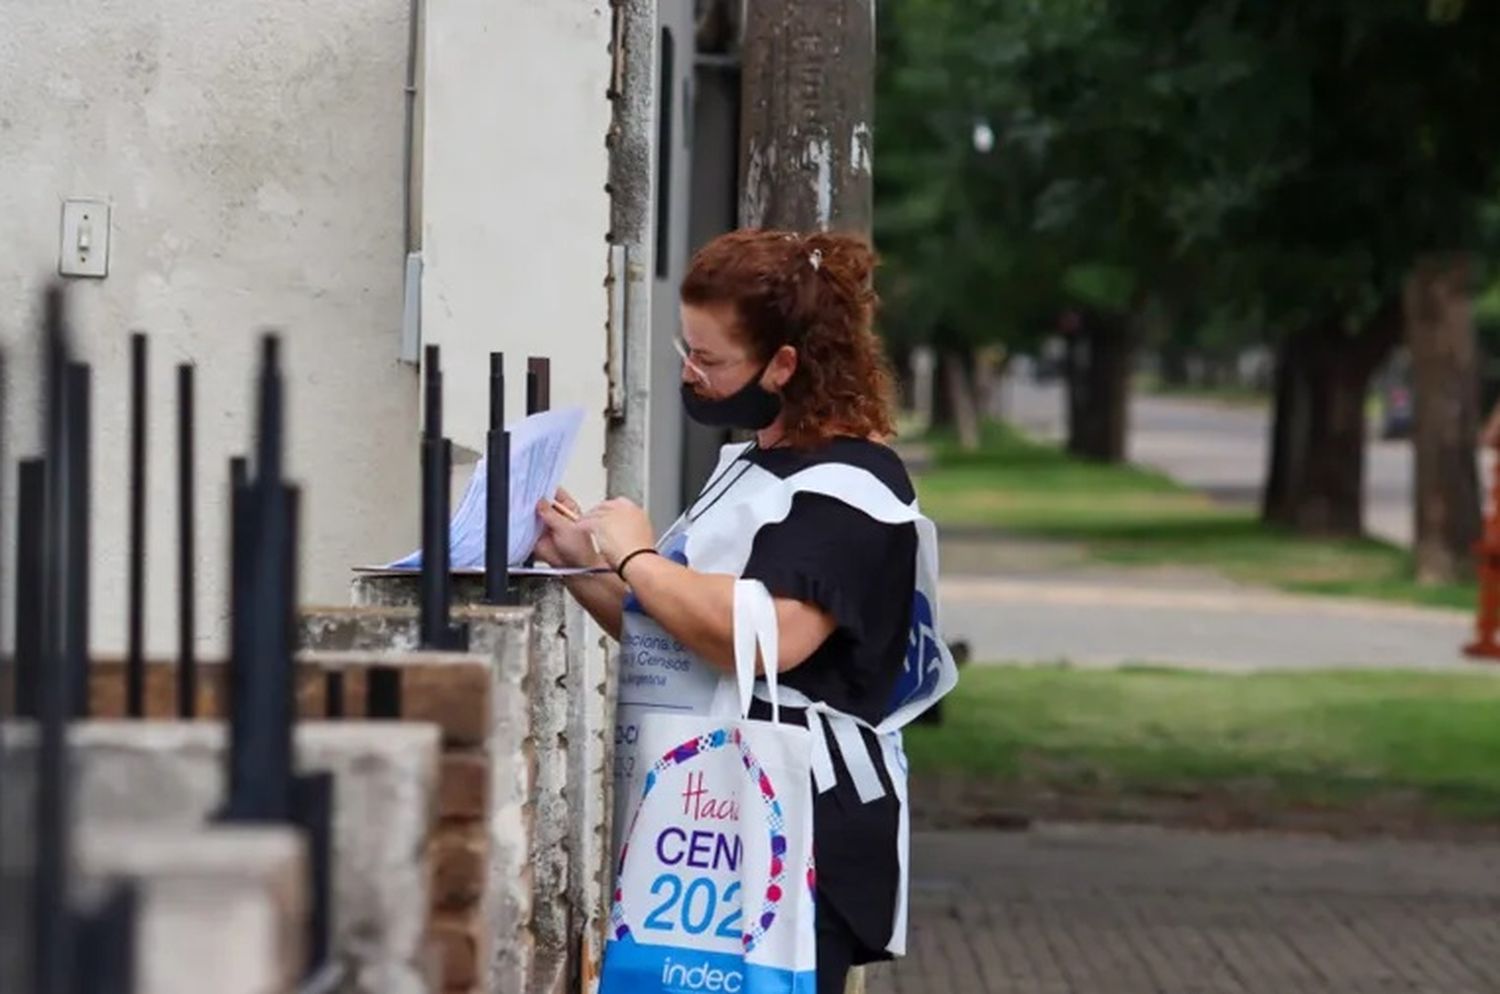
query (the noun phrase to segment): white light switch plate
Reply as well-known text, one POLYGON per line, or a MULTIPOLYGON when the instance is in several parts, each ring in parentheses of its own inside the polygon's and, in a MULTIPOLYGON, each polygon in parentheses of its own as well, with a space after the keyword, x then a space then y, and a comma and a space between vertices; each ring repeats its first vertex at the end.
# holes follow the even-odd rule
POLYGON ((60 275, 101 278, 107 276, 110 236, 110 206, 106 201, 91 199, 68 199, 63 202, 59 268, 60 275))

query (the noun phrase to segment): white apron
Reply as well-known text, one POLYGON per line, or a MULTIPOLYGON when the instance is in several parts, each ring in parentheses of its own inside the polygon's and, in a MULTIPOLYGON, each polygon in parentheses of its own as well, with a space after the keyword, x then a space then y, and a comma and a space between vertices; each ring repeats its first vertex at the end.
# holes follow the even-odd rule
MULTIPOLYGON (((698 571, 741 576, 759 529, 786 519, 797 493, 815 493, 843 501, 885 524, 913 524, 917 530, 916 581, 908 648, 902 673, 883 720, 873 725, 782 685, 782 704, 806 709, 814 745, 813 781, 820 794, 835 786, 835 773, 824 732, 836 738, 858 796, 867 804, 884 796, 885 790, 860 733, 861 725, 877 733, 883 763, 901 806, 897 843, 900 872, 893 930, 886 948, 894 955, 905 954, 909 834, 907 767, 899 730, 954 687, 958 672, 945 644, 937 636, 937 538, 935 525, 921 514, 915 502, 905 504, 870 472, 838 462, 821 464, 783 478, 741 459, 749 445, 725 446, 719 464, 694 506, 657 543, 663 554, 698 571)), ((616 739, 614 850, 617 854, 646 770, 637 768, 636 742, 641 719, 653 710, 703 714, 738 715, 738 692, 733 678, 695 655, 642 612, 633 596, 627 596, 622 624, 616 739)), ((736 611, 735 628, 755 627, 755 617, 736 611)))

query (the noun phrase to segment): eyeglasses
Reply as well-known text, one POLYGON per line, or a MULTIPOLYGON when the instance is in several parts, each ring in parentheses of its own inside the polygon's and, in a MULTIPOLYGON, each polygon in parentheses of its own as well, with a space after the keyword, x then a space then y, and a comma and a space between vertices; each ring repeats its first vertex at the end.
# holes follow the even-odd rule
POLYGON ((673 345, 685 368, 694 379, 705 386, 711 385, 715 374, 747 361, 746 357, 722 360, 694 361, 691 357, 691 353, 686 343, 679 335, 673 338, 673 345))
POLYGON ((685 344, 680 337, 674 337, 673 345, 682 362, 684 369, 688 371, 693 378, 705 385, 709 385, 710 379, 706 371, 693 362, 685 344))

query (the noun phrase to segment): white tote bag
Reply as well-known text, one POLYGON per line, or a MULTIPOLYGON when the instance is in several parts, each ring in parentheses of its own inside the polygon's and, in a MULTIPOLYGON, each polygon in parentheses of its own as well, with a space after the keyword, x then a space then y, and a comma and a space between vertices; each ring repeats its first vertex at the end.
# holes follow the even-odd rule
POLYGON ((776 690, 777 630, 773 601, 763 584, 739 579, 734 590, 735 656, 740 715, 726 719, 652 712, 640 725, 640 758, 647 766, 639 800, 620 855, 609 935, 601 978, 600 994, 815 994, 815 949, 811 737, 806 728, 781 724, 776 690), (755 678, 756 647, 764 660, 773 716, 770 722, 747 719, 755 678))

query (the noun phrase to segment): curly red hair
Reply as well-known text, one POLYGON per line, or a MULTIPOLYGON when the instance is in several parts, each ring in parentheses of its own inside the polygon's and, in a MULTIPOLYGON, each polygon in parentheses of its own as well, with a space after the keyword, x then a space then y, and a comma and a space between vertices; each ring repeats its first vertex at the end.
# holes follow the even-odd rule
POLYGON ((822 232, 803 234, 782 231, 745 229, 725 234, 708 243, 695 254, 681 288, 681 302, 693 306, 730 305, 737 318, 736 331, 761 361, 766 361, 784 344, 797 349, 798 367, 782 391, 786 442, 800 448, 811 447, 840 435, 883 439, 893 435, 893 379, 880 341, 872 329, 878 301, 872 278, 877 259, 868 241, 858 236, 822 232))

